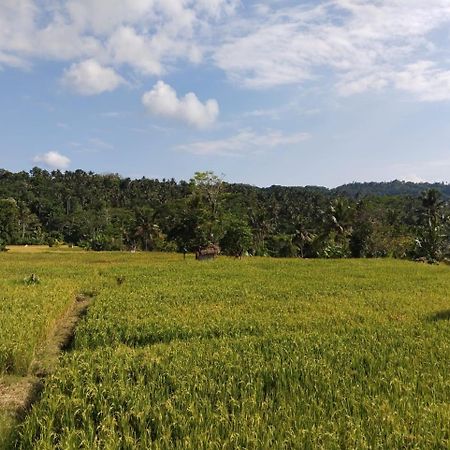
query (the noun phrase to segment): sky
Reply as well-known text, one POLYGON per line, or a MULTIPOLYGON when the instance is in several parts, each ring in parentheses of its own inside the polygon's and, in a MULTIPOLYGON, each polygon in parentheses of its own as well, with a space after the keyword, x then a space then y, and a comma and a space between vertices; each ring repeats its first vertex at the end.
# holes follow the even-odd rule
POLYGON ((101 173, 117 173, 125 177, 171 178, 189 180, 196 171, 212 170, 229 182, 242 182, 260 186, 281 185, 321 185, 331 187, 355 181, 388 181, 396 179, 409 181, 450 182, 450 0, 441 0, 119 0, 0 0, 0 167, 13 171, 30 170, 34 165, 50 170, 83 170, 101 173))

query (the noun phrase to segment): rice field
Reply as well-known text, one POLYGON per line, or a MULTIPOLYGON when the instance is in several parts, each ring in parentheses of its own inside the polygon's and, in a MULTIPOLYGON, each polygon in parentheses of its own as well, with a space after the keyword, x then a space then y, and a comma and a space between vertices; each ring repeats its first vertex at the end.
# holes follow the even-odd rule
POLYGON ((57 370, 46 380, 44 392, 17 430, 14 448, 31 449, 322 449, 450 448, 450 268, 393 260, 289 260, 262 258, 233 259, 224 257, 212 262, 199 262, 179 255, 64 252, 0 255, 0 265, 7 290, 0 295, 3 303, 9 302, 9 309, 1 308, 1 321, 11 328, 1 349, 22 344, 13 371, 23 372, 32 352, 75 293, 89 289, 97 294, 87 314, 78 325, 72 348, 61 357, 57 370), (38 286, 22 286, 22 278, 34 271, 42 278, 38 286), (29 317, 32 342, 20 330, 21 317, 29 317))
POLYGON ((26 375, 30 364, 40 344, 44 341, 57 320, 72 301, 79 286, 80 281, 88 273, 79 266, 75 266, 69 261, 60 264, 50 259, 44 254, 35 253, 26 256, 14 254, 0 255, 0 375, 10 374, 21 375, 26 375), (39 279, 37 283, 33 283, 28 280, 32 274, 37 274, 39 279))

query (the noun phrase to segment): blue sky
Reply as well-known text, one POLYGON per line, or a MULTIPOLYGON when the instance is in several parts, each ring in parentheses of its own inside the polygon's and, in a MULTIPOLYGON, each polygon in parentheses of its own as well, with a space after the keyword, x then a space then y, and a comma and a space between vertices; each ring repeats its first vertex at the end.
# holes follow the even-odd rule
POLYGON ((139 0, 0 0, 0 167, 15 171, 27 170, 36 165, 49 169, 72 170, 80 168, 101 173, 118 173, 124 176, 189 179, 195 171, 212 170, 231 182, 243 182, 264 186, 273 184, 334 186, 353 181, 386 181, 395 179, 450 182, 450 2, 446 0, 333 0, 327 1, 139 0))

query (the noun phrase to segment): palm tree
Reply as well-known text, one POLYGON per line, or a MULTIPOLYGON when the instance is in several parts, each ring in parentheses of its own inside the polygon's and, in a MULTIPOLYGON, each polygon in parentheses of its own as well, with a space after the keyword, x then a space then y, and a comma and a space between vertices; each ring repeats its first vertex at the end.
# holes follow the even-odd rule
POLYGON ((154 246, 154 242, 155 234, 159 233, 159 228, 154 222, 154 210, 148 207, 139 208, 136 212, 135 231, 135 236, 141 241, 143 250, 147 251, 152 250, 154 246))
POLYGON ((430 261, 436 261, 441 258, 445 241, 447 237, 444 228, 448 219, 445 213, 445 202, 440 199, 441 193, 435 189, 429 189, 421 194, 420 224, 421 224, 419 236, 416 241, 418 246, 420 256, 424 256, 430 261))
POLYGON ((293 243, 297 246, 301 258, 305 258, 305 247, 313 242, 316 237, 316 235, 309 230, 300 222, 297 226, 293 239, 293 243))

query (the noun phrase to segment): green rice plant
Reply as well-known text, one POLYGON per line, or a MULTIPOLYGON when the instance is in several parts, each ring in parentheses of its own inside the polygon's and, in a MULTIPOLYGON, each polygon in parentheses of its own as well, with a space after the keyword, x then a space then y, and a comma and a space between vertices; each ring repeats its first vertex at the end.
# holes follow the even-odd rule
POLYGON ((57 321, 74 300, 76 295, 93 277, 88 265, 84 264, 77 253, 68 259, 65 255, 40 253, 20 254, 0 254, 0 327, 0 376, 4 374, 27 375, 30 364, 39 348, 44 345, 57 321), (30 277, 30 268, 36 271, 30 277), (34 274, 39 273, 39 277, 34 274))
POLYGON ((50 380, 42 402, 34 410, 22 428, 21 448, 153 448, 157 449, 238 448, 325 448, 447 448, 450 443, 449 436, 448 383, 445 376, 450 368, 446 358, 448 348, 444 345, 435 346, 435 336, 426 334, 420 338, 410 335, 399 339, 396 333, 384 331, 382 340, 368 338, 362 333, 340 336, 320 330, 267 337, 249 337, 180 341, 137 349, 121 346, 90 351, 78 351, 64 358, 61 370, 50 380))
POLYGON ((450 328, 437 312, 449 310, 450 277, 447 266, 429 266, 390 260, 304 261, 255 258, 239 261, 224 258, 207 265, 163 255, 102 255, 102 286, 86 317, 77 328, 74 352, 63 357, 60 368, 49 380, 42 398, 20 429, 19 448, 232 449, 247 449, 448 448, 450 444, 450 385, 447 377, 450 372, 450 328), (126 277, 127 283, 117 287, 117 274, 126 277))

